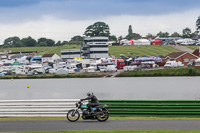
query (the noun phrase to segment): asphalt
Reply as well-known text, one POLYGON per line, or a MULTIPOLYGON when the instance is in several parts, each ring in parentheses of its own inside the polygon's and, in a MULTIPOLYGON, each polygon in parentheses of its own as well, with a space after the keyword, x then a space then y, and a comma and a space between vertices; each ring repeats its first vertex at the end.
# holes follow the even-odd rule
POLYGON ((0 132, 29 132, 51 131, 58 131, 87 130, 200 130, 200 120, 109 120, 105 122, 91 121, 83 121, 72 122, 60 120, 56 120, 58 121, 0 121, 0 132))

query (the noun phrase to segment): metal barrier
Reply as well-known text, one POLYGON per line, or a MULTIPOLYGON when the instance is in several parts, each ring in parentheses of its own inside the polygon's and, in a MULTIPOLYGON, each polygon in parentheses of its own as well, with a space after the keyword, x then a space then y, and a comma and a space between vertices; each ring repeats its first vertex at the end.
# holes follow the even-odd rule
POLYGON ((200 101, 198 100, 103 100, 102 99, 101 104, 110 104, 109 113, 110 111, 111 116, 161 116, 176 117, 180 116, 189 117, 200 117, 200 101))
MULTIPOLYGON (((168 100, 100 100, 100 104, 109 104, 110 106, 109 111, 111 116, 171 116, 175 116, 200 117, 200 101, 196 100, 186 100, 182 101, 174 100, 176 101, 168 100)), ((75 103, 80 100, 78 99, 47 99, 43 100, 0 100, 0 117, 65 117, 68 111, 68 110, 76 108, 75 107, 75 103)))
POLYGON ((47 99, 43 100, 0 100, 0 117, 62 117, 67 115, 68 110, 75 108, 75 103, 80 100, 78 99, 47 99))

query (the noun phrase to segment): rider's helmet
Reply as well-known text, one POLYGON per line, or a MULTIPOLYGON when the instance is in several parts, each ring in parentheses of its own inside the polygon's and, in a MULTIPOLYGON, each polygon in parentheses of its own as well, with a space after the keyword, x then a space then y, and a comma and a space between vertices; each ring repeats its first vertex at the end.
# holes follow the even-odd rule
POLYGON ((88 91, 87 96, 89 96, 93 95, 93 92, 89 92, 88 91))

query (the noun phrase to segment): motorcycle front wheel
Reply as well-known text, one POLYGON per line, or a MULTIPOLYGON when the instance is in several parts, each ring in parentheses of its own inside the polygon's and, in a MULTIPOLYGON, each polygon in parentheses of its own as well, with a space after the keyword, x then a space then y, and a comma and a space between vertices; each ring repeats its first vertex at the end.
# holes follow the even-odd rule
POLYGON ((103 108, 102 111, 98 111, 97 114, 96 118, 97 118, 98 121, 102 122, 106 121, 109 117, 109 113, 107 109, 105 108, 103 108))
POLYGON ((67 119, 71 122, 75 122, 79 119, 80 115, 80 113, 78 111, 74 110, 69 110, 67 114, 67 119))

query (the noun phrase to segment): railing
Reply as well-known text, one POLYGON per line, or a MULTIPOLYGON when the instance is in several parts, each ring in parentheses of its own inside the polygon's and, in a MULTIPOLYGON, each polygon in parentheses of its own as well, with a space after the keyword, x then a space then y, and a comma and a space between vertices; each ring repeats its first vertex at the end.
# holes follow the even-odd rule
MULTIPOLYGON (((179 116, 190 117, 200 117, 200 101, 196 100, 186 100, 182 101, 174 100, 175 101, 169 100, 100 100, 100 104, 109 104, 110 106, 109 111, 111 116, 171 116, 175 117, 179 116)), ((78 99, 47 99, 43 100, 0 100, 0 117, 65 117, 69 109, 75 109, 75 103, 80 100, 78 99)))
POLYGON ((0 100, 0 117, 62 117, 67 115, 68 110, 76 108, 75 105, 76 102, 80 100, 78 99, 52 99, 48 100, 44 99, 46 100, 0 100))
POLYGON ((157 116, 176 117, 180 116, 189 117, 200 117, 200 101, 198 100, 103 100, 102 99, 101 104, 110 104, 109 113, 110 111, 111 116, 157 116))

